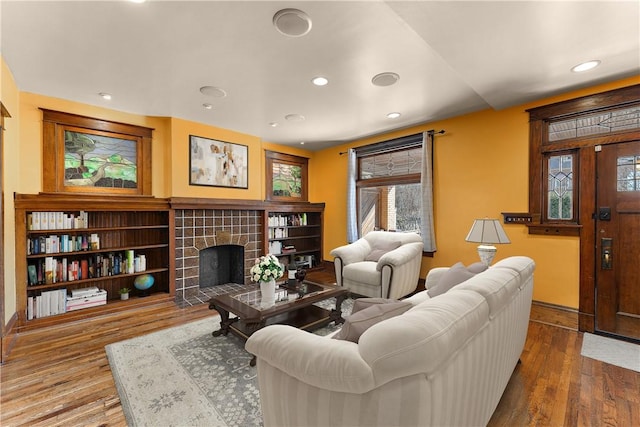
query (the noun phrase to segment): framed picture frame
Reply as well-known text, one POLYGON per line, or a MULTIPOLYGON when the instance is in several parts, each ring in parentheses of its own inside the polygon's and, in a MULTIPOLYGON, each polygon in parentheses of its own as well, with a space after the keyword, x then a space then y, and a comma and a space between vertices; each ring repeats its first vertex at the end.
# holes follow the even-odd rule
POLYGON ((308 158, 270 151, 266 151, 266 199, 274 201, 308 201, 308 158))
POLYGON ((191 135, 189 136, 189 184, 194 185, 218 187, 226 187, 248 189, 248 146, 191 135))
POLYGON ((151 195, 151 151, 152 129, 144 127, 43 109, 43 188, 45 192, 132 195, 151 195))

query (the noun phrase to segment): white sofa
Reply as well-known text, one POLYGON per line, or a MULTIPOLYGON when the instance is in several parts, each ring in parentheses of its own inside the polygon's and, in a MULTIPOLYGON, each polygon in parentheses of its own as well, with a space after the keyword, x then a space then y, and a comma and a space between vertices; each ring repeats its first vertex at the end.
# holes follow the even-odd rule
MULTIPOLYGON (((430 298, 425 290, 405 300, 413 304, 412 308, 400 315, 373 325, 361 335, 358 343, 324 337, 283 325, 272 325, 255 332, 246 343, 246 349, 256 356, 264 426, 485 426, 494 412, 522 352, 527 334, 532 294, 534 261, 526 257, 511 257, 501 261, 443 294, 430 298)), ((427 285, 433 284, 448 269, 438 268, 428 272, 427 285)))
POLYGON ((417 288, 422 258, 423 244, 421 236, 416 233, 402 232, 372 231, 353 243, 333 249, 330 253, 334 258, 334 263, 337 284, 346 288, 353 293, 364 296, 397 299, 412 293, 417 288))

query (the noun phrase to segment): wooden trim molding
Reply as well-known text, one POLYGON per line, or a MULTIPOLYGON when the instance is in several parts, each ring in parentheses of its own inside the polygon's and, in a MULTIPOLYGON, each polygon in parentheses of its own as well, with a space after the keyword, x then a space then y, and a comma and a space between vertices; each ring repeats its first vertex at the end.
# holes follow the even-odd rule
MULTIPOLYGON (((4 263, 4 249, 0 261, 0 338, 0 363, 5 360, 5 353, 8 354, 7 347, 11 329, 12 331, 11 322, 5 326, 5 291, 4 276, 5 272, 4 263)), ((4 123, 5 117, 10 118, 11 116, 5 106, 0 101, 0 247, 4 248, 4 182, 1 170, 4 170, 4 151, 3 147, 4 143, 4 123)))
MULTIPOLYGON (((48 160, 43 162, 43 192, 107 194, 144 196, 152 194, 152 169, 151 156, 152 128, 116 122, 45 109, 41 109, 43 113, 43 158, 48 160), (86 180, 97 181, 106 165, 112 164, 123 165, 118 168, 131 168, 130 164, 120 160, 112 162, 112 156, 88 178, 74 179, 74 185, 69 183, 73 180, 65 178, 65 153, 68 149, 65 135, 69 133, 74 135, 78 134, 84 139, 80 141, 100 141, 118 141, 118 144, 135 143, 136 176, 134 189, 130 186, 114 187, 96 186, 86 180)), ((70 145, 72 147, 88 145, 78 143, 70 145)), ((83 152, 81 156, 81 167, 84 161, 83 155, 88 153, 83 152)), ((73 153, 82 152, 74 148, 73 153)), ((122 180, 131 183, 133 179, 128 181, 122 180)))
POLYGON ((530 118, 529 141, 529 213, 541 213, 545 207, 543 190, 545 179, 544 154, 570 150, 576 152, 578 184, 575 189, 579 205, 575 208, 576 222, 567 223, 545 222, 543 218, 540 224, 526 224, 530 234, 577 236, 580 242, 579 265, 580 274, 578 322, 580 331, 591 332, 595 331, 595 268, 596 263, 595 244, 595 221, 596 185, 595 170, 596 156, 594 146, 612 144, 640 139, 639 129, 625 130, 605 135, 597 135, 552 142, 547 141, 549 121, 567 118, 634 105, 640 105, 640 85, 632 85, 623 88, 538 107, 528 110, 530 118))

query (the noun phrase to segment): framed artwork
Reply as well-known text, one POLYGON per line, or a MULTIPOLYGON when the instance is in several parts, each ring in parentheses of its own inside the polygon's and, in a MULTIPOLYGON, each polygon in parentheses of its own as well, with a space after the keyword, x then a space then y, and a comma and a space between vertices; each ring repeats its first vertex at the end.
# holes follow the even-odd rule
POLYGON ((267 173, 266 182, 266 196, 267 200, 280 201, 308 201, 308 158, 269 151, 266 151, 266 169, 267 173))
POLYGON ((48 110, 43 110, 43 165, 44 191, 51 192, 151 195, 151 153, 150 146, 152 129, 143 127, 48 110))
POLYGON ((194 185, 221 187, 227 187, 248 189, 248 146, 190 135, 189 160, 190 179, 189 184, 194 185))

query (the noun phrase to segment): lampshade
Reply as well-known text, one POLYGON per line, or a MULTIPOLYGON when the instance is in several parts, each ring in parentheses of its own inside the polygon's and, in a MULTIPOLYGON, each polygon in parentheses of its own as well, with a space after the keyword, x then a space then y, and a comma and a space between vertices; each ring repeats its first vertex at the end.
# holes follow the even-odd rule
POLYGON ((465 240, 469 242, 473 242, 485 244, 508 244, 510 241, 498 219, 486 219, 476 219, 473 224, 465 240))
POLYGON ((480 259, 485 265, 489 266, 495 256, 497 249, 491 244, 504 244, 511 243, 500 223, 497 219, 486 219, 476 219, 473 224, 465 240, 471 242, 481 243, 477 248, 480 259))

